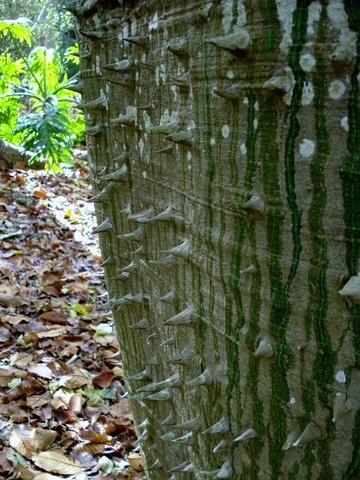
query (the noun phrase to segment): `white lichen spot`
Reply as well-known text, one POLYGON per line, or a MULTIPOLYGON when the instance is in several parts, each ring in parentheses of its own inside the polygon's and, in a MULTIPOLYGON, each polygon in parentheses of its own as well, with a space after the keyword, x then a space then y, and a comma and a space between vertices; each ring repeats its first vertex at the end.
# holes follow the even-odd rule
POLYGON ((259 111, 259 102, 257 101, 255 101, 254 105, 254 109, 255 111, 259 111))
POLYGON ((339 30, 339 38, 334 50, 331 55, 332 60, 350 63, 356 54, 356 49, 357 37, 356 33, 350 30, 348 26, 348 17, 342 0, 332 0, 327 7, 327 14, 334 27, 339 30))
POLYGON ((235 74, 234 73, 232 70, 228 70, 226 73, 226 77, 231 80, 235 78, 235 74))
MULTIPOLYGON (((222 0, 221 4, 222 12, 222 23, 225 34, 229 32, 233 24, 234 17, 233 16, 233 0, 222 0)), ((237 2, 237 21, 236 26, 243 27, 246 23, 246 11, 242 0, 237 2)))
POLYGON ((160 125, 172 122, 178 121, 178 116, 177 112, 173 111, 170 115, 168 108, 167 110, 166 108, 161 116, 160 121, 160 125))
POLYGON ((280 45, 281 51, 285 54, 287 54, 292 42, 292 22, 293 14, 295 10, 296 6, 296 0, 276 0, 277 10, 278 15, 281 25, 282 25, 283 35, 280 45))
POLYGON ((144 142, 142 138, 140 138, 138 145, 139 149, 139 152, 141 156, 142 156, 144 148, 144 142))
POLYGON ((249 101, 248 97, 244 97, 243 102, 242 103, 246 105, 250 104, 249 103, 249 101))
POLYGON ((327 14, 329 18, 333 24, 337 29, 342 29, 342 28, 347 26, 347 15, 344 8, 343 1, 341 0, 330 0, 330 1, 327 7, 327 14))
POLYGON ((158 13, 156 12, 153 17, 150 21, 148 27, 149 25, 149 31, 156 30, 158 28, 158 24, 159 20, 158 17, 158 13))
POLYGON ((331 99, 336 100, 340 99, 346 91, 346 87, 344 83, 340 80, 333 80, 330 84, 328 90, 329 95, 331 99))
POLYGON ((147 173, 148 172, 144 171, 142 173, 143 178, 146 179, 147 177, 147 173))
POLYGON ((348 117, 346 116, 342 118, 340 123, 342 128, 346 131, 347 131, 348 133, 349 129, 348 117))
POLYGON ((306 72, 310 72, 314 69, 316 62, 314 57, 310 53, 306 53, 302 55, 301 54, 299 62, 302 69, 306 72))
POLYGON ((258 119, 255 118, 253 121, 253 126, 254 130, 257 130, 258 126, 258 119))
POLYGON ((230 129, 228 125, 226 124, 224 124, 221 131, 222 131, 222 134, 223 138, 228 138, 230 134, 230 129))
POLYGON ((150 117, 146 111, 144 109, 143 113, 143 117, 145 128, 148 132, 151 127, 152 126, 150 117))
POLYGON ((100 66, 100 56, 98 55, 96 55, 95 60, 95 68, 96 74, 101 76, 102 74, 100 66))
POLYGON ((187 160, 190 161, 192 160, 192 154, 189 150, 187 153, 187 160))
POLYGON ((291 397, 289 403, 291 404, 289 405, 293 405, 296 404, 296 400, 295 397, 291 397))
POLYGON ((247 148, 245 143, 242 143, 240 146, 240 150, 243 155, 245 155, 247 152, 247 148))
POLYGON ((332 59, 342 61, 346 63, 350 63, 356 55, 356 44, 357 38, 355 32, 352 32, 348 29, 343 29, 340 33, 338 43, 332 55, 332 59))
POLYGON ((320 3, 316 1, 317 2, 312 2, 308 8, 308 16, 307 35, 311 37, 314 33, 314 23, 319 22, 320 18, 320 15, 322 7, 320 3))
POLYGON ((210 140, 210 144, 211 146, 215 146, 216 142, 215 138, 212 137, 210 140))
POLYGON ((98 14, 95 14, 92 18, 93 23, 94 21, 95 29, 99 29, 101 27, 102 21, 99 16, 98 14))
POLYGON ((177 101, 178 95, 178 89, 176 85, 172 85, 171 88, 171 90, 173 94, 174 100, 177 101))
POLYGON ((167 78, 165 66, 164 64, 161 64, 157 66, 155 70, 155 77, 156 85, 159 86, 160 84, 160 82, 161 80, 164 85, 166 82, 166 78, 167 78))
POLYGON ((187 167, 190 172, 192 169, 192 165, 190 164, 188 164, 187 167))
POLYGON ((340 370, 336 372, 335 378, 337 382, 342 383, 346 383, 346 375, 344 371, 342 370, 340 370))
POLYGON ((311 140, 306 138, 304 139, 303 139, 299 146, 299 151, 302 157, 303 156, 304 158, 308 158, 312 156, 315 150, 315 143, 311 140))
POLYGON ((311 104, 313 100, 314 96, 314 91, 313 86, 311 82, 304 82, 302 93, 302 97, 301 102, 302 106, 306 106, 311 104))

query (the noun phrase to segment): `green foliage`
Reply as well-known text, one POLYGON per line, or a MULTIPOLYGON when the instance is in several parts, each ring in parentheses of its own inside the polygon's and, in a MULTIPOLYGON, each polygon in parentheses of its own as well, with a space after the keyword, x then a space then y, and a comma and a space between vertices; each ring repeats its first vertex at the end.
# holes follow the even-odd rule
POLYGON ((21 42, 26 42, 28 46, 31 46, 31 40, 30 21, 26 18, 21 17, 16 20, 0 20, 0 33, 5 37, 9 36, 21 42))
MULTIPOLYGON (((26 17, 31 24, 33 44, 46 46, 48 48, 54 48, 62 54, 70 44, 74 43, 74 22, 73 18, 69 12, 62 8, 60 3, 56 0, 0 0, 0 14, 2 18, 11 19, 18 19, 18 17, 26 17)), ((10 53, 12 52, 12 46, 0 38, 0 51, 10 53)))
POLYGON ((79 66, 80 64, 80 59, 78 54, 79 52, 78 46, 79 45, 75 44, 73 45, 72 45, 66 50, 65 55, 66 62, 71 62, 79 66))
POLYGON ((82 139, 84 129, 83 118, 73 109, 76 94, 68 89, 76 80, 68 79, 59 53, 53 49, 40 46, 33 48, 27 57, 22 55, 19 45, 24 40, 27 44, 31 37, 29 26, 22 21, 18 24, 12 21, 0 21, 0 33, 8 36, 12 39, 19 54, 19 59, 14 61, 9 54, 0 54, 0 65, 2 73, 0 80, 0 137, 24 147, 34 152, 30 162, 45 160, 47 168, 54 171, 59 170, 61 163, 71 163, 70 147, 82 139))

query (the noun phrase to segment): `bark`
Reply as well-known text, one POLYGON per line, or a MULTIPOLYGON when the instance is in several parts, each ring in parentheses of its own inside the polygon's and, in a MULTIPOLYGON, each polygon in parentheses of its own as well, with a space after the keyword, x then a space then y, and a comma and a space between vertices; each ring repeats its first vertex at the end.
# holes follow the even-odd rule
POLYGON ((10 143, 4 140, 0 139, 0 162, 4 162, 6 166, 13 167, 16 163, 23 162, 27 163, 32 156, 31 152, 26 151, 22 148, 16 145, 10 143))
POLYGON ((150 479, 205 478, 280 479, 358 479, 360 456, 359 372, 360 320, 359 235, 360 231, 359 82, 359 45, 360 7, 356 1, 330 0, 326 2, 267 0, 248 1, 160 0, 156 1, 86 1, 67 4, 78 18, 82 71, 80 80, 99 225, 99 234, 110 300, 103 308, 112 308, 140 441, 150 479))

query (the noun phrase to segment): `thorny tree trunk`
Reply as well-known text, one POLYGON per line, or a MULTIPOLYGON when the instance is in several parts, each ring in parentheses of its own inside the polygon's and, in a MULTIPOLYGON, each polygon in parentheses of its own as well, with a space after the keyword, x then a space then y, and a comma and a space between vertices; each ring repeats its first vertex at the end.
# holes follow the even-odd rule
POLYGON ((101 244, 110 299, 105 308, 112 308, 139 435, 150 479, 204 478, 269 479, 359 479, 360 451, 360 316, 359 237, 360 233, 359 78, 358 62, 360 11, 358 0, 301 1, 289 0, 213 0, 87 1, 68 4, 78 18, 82 72, 80 77, 86 121, 89 158, 92 169, 101 244))

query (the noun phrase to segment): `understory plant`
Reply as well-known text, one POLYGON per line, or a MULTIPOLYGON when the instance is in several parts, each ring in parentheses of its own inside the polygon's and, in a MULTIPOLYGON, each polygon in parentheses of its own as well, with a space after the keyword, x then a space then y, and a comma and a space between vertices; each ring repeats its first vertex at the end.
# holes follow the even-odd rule
POLYGON ((77 81, 73 78, 69 79, 64 71, 65 67, 60 55, 55 49, 38 46, 32 48, 28 54, 24 54, 20 44, 26 43, 27 47, 31 47, 31 29, 28 23, 23 18, 16 21, 0 21, 0 33, 9 36, 14 45, 14 49, 18 54, 18 59, 13 59, 10 53, 0 54, 0 66, 3 67, 0 82, 0 137, 19 145, 33 152, 29 163, 44 162, 48 170, 56 171, 61 168, 61 163, 71 163, 71 152, 70 148, 81 140, 83 133, 83 118, 74 107, 78 95, 69 89, 77 81))

